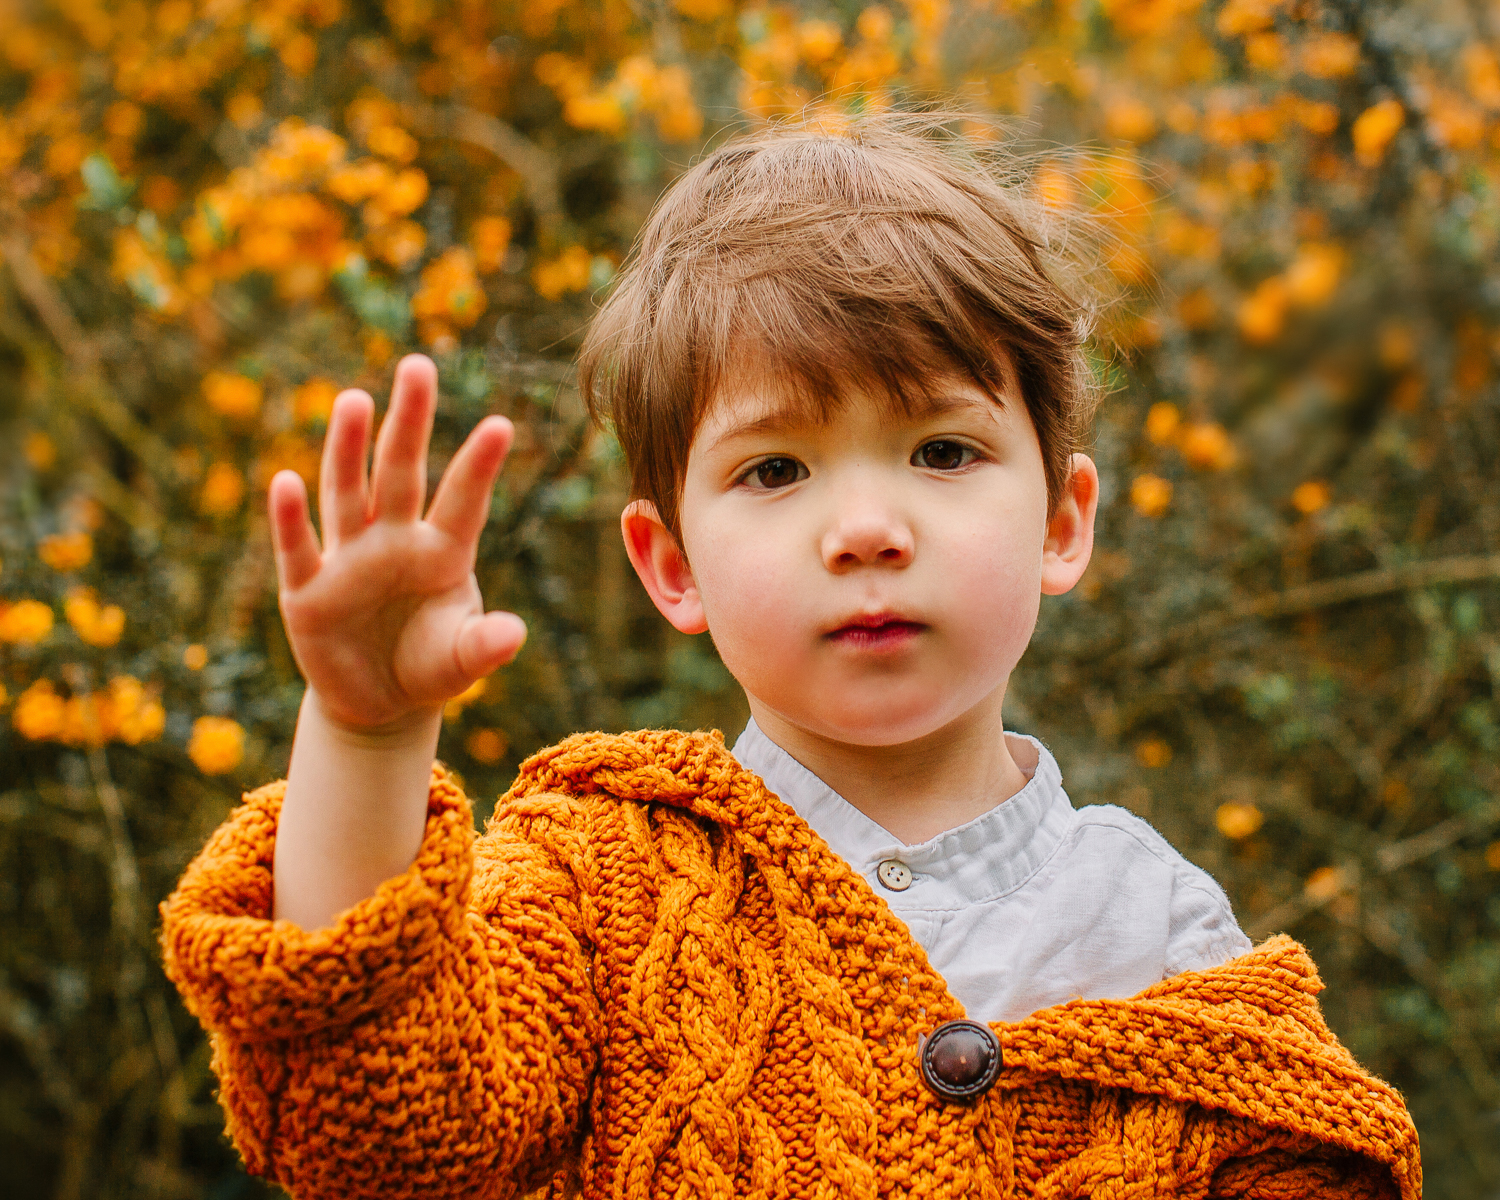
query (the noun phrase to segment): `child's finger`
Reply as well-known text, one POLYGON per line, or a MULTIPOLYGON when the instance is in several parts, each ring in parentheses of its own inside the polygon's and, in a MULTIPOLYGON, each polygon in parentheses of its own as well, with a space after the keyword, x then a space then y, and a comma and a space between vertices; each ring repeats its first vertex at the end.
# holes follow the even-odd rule
POLYGON ((342 541, 354 536, 364 528, 369 507, 366 458, 370 427, 373 419, 373 401, 366 392, 356 390, 342 392, 335 400, 324 445, 319 490, 319 503, 325 549, 331 551, 342 541))
POLYGON ((310 519, 305 486, 302 479, 292 470, 282 470, 274 476, 268 489, 268 503, 279 588, 283 591, 295 590, 312 578, 322 565, 317 536, 310 519))
POLYGON ((470 681, 488 675, 514 658, 526 640, 527 629, 520 617, 508 612, 496 611, 469 618, 460 629, 455 645, 455 657, 459 668, 470 681))
POLYGON ((420 515, 426 492, 426 457, 436 404, 437 384, 436 367, 425 355, 408 355, 397 366, 390 405, 382 423, 375 450, 373 478, 374 515, 381 519, 399 521, 416 520, 420 515))
POLYGON ((469 435, 445 471, 427 514, 427 521, 466 547, 475 544, 488 517, 493 486, 512 442, 514 427, 508 419, 498 416, 490 416, 481 421, 469 435))

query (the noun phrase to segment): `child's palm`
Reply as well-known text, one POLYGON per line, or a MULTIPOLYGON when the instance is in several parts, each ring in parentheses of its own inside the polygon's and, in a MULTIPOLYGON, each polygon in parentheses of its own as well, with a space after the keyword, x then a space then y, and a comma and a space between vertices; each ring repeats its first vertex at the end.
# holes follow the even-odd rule
POLYGON ((488 513, 491 489, 510 442, 511 427, 503 418, 488 418, 475 428, 448 467, 424 520, 425 462, 436 394, 436 375, 429 360, 412 357, 398 367, 391 405, 377 444, 372 478, 366 483, 364 467, 373 405, 363 393, 344 393, 334 407, 325 444, 320 489, 323 547, 312 529, 301 479, 285 471, 273 481, 270 500, 283 618, 298 664, 331 718, 352 727, 373 728, 437 706, 511 658, 525 638, 524 625, 509 613, 485 613, 473 569, 478 537, 488 513))

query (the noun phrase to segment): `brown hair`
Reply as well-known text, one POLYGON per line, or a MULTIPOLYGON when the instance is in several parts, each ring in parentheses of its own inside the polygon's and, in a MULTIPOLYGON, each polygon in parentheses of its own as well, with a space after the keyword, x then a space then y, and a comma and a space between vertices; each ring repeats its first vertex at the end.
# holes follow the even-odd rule
POLYGON ((1008 352, 1041 447, 1050 508, 1056 505, 1092 409, 1095 388, 1082 351, 1087 311, 1060 286, 1046 260, 1047 212, 1016 184, 1006 183, 934 119, 885 115, 854 118, 837 134, 808 127, 776 127, 734 140, 705 157, 667 189, 585 340, 580 362, 580 387, 594 419, 612 424, 630 466, 632 495, 653 501, 667 527, 680 537, 679 499, 691 442, 709 402, 729 370, 763 362, 815 418, 839 406, 850 382, 860 382, 906 411, 928 399, 927 388, 939 375, 959 373, 998 397, 1008 352))

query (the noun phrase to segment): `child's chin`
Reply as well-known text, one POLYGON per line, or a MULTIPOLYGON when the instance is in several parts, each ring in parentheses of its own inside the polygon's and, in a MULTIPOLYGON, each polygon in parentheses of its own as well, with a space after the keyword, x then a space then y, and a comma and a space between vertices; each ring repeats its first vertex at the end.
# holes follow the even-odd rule
POLYGON ((808 715, 807 727, 822 736, 844 744, 869 747, 894 746, 917 741, 935 732, 948 723, 949 716, 925 710, 913 712, 894 711, 888 706, 867 712, 843 712, 831 720, 826 713, 808 715))

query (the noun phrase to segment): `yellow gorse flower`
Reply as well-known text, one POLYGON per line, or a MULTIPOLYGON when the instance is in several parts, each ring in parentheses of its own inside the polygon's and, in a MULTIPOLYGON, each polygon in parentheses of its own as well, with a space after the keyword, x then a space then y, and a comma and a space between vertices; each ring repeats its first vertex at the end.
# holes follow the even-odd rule
POLYGON ((238 468, 231 463, 219 462, 210 465, 206 473, 203 486, 199 496, 199 508, 204 514, 219 516, 227 515, 238 511, 245 489, 244 477, 238 468))
POLYGON ((1289 299, 1286 281, 1279 275, 1264 279, 1250 295, 1241 302, 1237 316, 1239 330, 1246 341, 1256 345, 1263 345, 1274 341, 1281 333, 1284 327, 1289 299))
POLYGON ((1381 162, 1388 146, 1405 121, 1405 110, 1399 101, 1389 99, 1380 102, 1365 110, 1354 122, 1351 132, 1357 159, 1363 166, 1375 166, 1381 162))
POLYGON ((338 385, 329 379, 318 377, 308 380, 296 389, 293 395, 293 417, 298 424, 306 424, 316 421, 327 422, 339 390, 338 385))
POLYGON ((1142 515, 1148 517, 1157 517, 1163 514, 1170 505, 1174 488, 1170 481, 1152 473, 1144 473, 1135 477, 1130 487, 1129 498, 1133 508, 1142 515))
POLYGON ((46 471, 56 462, 57 452, 55 444, 48 435, 40 431, 34 431, 27 436, 23 444, 23 453, 28 463, 37 471, 46 471))
POLYGON ((39 680, 23 691, 16 701, 12 714, 12 726, 27 740, 42 741, 55 738, 62 730, 65 712, 65 701, 55 691, 50 681, 39 680))
POLYGON ((1239 841, 1251 836, 1261 828, 1265 818, 1259 808, 1253 804, 1242 802, 1229 802, 1220 805, 1216 811, 1214 822, 1222 835, 1232 840, 1239 841))
POLYGON ((1135 756, 1140 765, 1148 769, 1158 769, 1164 767, 1171 761, 1173 754, 1171 746, 1160 738, 1152 737, 1139 742, 1135 748, 1135 756))
POLYGON ((202 387, 205 398, 212 409, 221 415, 233 418, 247 418, 255 416, 259 410, 262 399, 262 388, 256 381, 242 375, 214 371, 205 376, 202 387))
POLYGON ((1145 142, 1155 134, 1158 126, 1156 115, 1148 105, 1134 97, 1120 97, 1105 107, 1105 130, 1113 137, 1133 143, 1145 142))
POLYGON ((420 288, 412 300, 412 311, 421 323, 423 341, 435 345, 444 339, 452 339, 453 330, 471 327, 487 307, 487 298, 478 280, 473 253, 466 247, 456 245, 423 269, 420 288))
POLYGON ((1221 470, 1233 465, 1237 457, 1232 441, 1223 426, 1215 422, 1196 422, 1186 426, 1180 434, 1178 444, 1184 459, 1194 468, 1221 470))
POLYGON ((624 134, 636 113, 654 115, 658 134, 669 143, 695 140, 703 129, 703 117, 693 97, 691 77, 681 64, 659 66, 646 56, 636 55, 621 60, 610 83, 596 87, 588 67, 556 52, 539 57, 534 67, 536 78, 554 91, 563 104, 563 117, 570 126, 616 136, 624 134))
POLYGON ((575 245, 569 247, 554 259, 537 263, 533 268, 532 281, 537 293, 549 300, 556 300, 566 293, 580 291, 588 286, 592 258, 582 246, 575 245))
POLYGON ((1483 43, 1475 42, 1466 46, 1460 56, 1468 92, 1483 107, 1491 111, 1500 110, 1500 60, 1493 48, 1483 43))
POLYGON ((453 719, 459 716, 465 708, 482 698, 487 688, 487 679, 483 678, 477 680, 461 693, 447 700, 443 707, 443 714, 446 719, 453 719))
POLYGON ((1304 882, 1304 893, 1309 902, 1322 903, 1332 899, 1347 888, 1349 882, 1344 873, 1340 868, 1331 865, 1318 868, 1304 882))
POLYGON ((101 745, 116 741, 131 745, 159 739, 165 727, 165 712, 157 697, 136 678, 126 675, 112 677, 105 689, 76 694, 66 699, 57 693, 51 680, 37 680, 17 698, 11 723, 22 736, 34 741, 53 741, 72 746, 101 745))
POLYGON ((1152 405, 1147 414, 1145 421, 1145 431, 1149 440, 1158 445, 1166 445, 1172 442, 1181 424, 1181 415, 1177 406, 1169 402, 1162 401, 1152 405))
POLYGON ((54 623, 54 615, 51 606, 32 599, 25 599, 8 606, 0 606, 0 642, 16 644, 36 644, 44 640, 51 633, 54 623))
POLYGON ((97 647, 111 647, 119 641, 125 627, 126 619, 123 609, 116 605, 100 605, 93 589, 77 588, 68 593, 64 603, 64 615, 82 641, 97 647))
POLYGON ((1327 506, 1331 498, 1331 490, 1326 482, 1319 480, 1309 480, 1298 485, 1293 491, 1290 498, 1293 508, 1305 515, 1314 514, 1327 506))
POLYGON ((1326 304, 1333 296, 1342 274, 1344 263, 1344 254, 1340 247, 1325 242, 1303 245, 1285 273, 1287 295, 1292 302, 1305 307, 1317 307, 1326 304))
POLYGON ((366 143, 371 151, 380 156, 404 165, 416 158, 420 148, 418 141, 410 134, 397 125, 379 125, 366 137, 366 143))
POLYGON ((1226 36, 1242 35, 1259 31, 1269 27, 1274 21, 1278 10, 1283 7, 1285 0, 1229 0, 1219 11, 1216 24, 1219 34, 1226 36))
POLYGON ((59 572, 69 573, 80 569, 91 561, 93 553, 92 537, 84 530, 45 537, 38 546, 38 555, 46 565, 59 572))
POLYGON ((1327 79, 1342 78, 1352 74, 1358 66, 1360 58, 1360 47, 1358 41, 1349 35, 1333 32, 1321 32, 1313 35, 1304 43, 1300 57, 1300 65, 1307 74, 1316 78, 1327 79))
POLYGON ((473 731, 465 741, 465 748, 470 757, 483 764, 494 764, 503 757, 510 743, 503 731, 492 728, 484 728, 473 731))
POLYGON ((510 222, 501 217, 487 216, 475 221, 470 233, 470 241, 474 249, 476 267, 482 274, 498 270, 504 262, 511 238, 512 230, 510 222))
POLYGON ((240 764, 244 757, 245 731, 234 719, 212 716, 202 716, 195 721, 188 746, 188 756, 204 775, 216 775, 228 773, 240 764))

